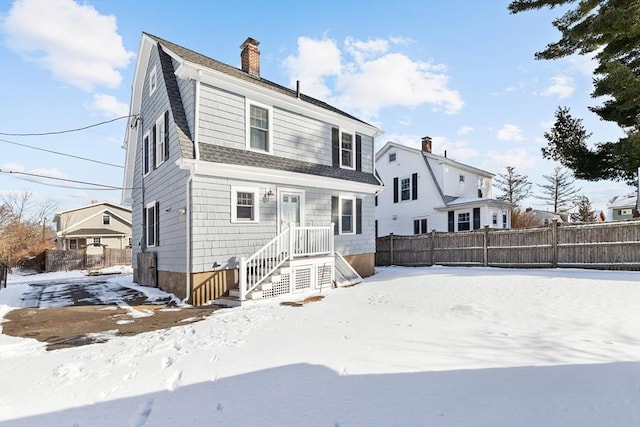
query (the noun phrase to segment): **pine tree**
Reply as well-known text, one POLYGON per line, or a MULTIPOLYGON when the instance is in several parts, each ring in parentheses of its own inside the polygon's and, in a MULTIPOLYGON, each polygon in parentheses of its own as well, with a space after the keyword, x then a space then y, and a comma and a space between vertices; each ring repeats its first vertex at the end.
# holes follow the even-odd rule
POLYGON ((515 172, 515 168, 507 165, 505 174, 499 174, 494 182, 497 189, 503 193, 499 195, 498 194, 497 199, 507 201, 517 207, 521 201, 531 195, 531 184, 526 175, 521 175, 515 172))
POLYGON ((576 206, 577 200, 577 196, 581 188, 574 188, 574 182, 569 171, 563 171, 561 167, 556 167, 552 175, 543 175, 543 177, 548 183, 543 185, 537 184, 541 189, 542 196, 535 197, 546 202, 546 204, 553 206, 553 212, 556 213, 566 212, 576 206))
POLYGON ((595 217, 595 212, 592 207, 591 203, 588 197, 582 195, 579 199, 577 206, 577 212, 571 216, 575 221, 584 222, 594 222, 596 218, 595 217))
MULTIPOLYGON (((625 132, 625 136, 614 142, 604 141, 597 144, 591 149, 584 144, 585 139, 577 144, 575 138, 556 137, 549 146, 559 161, 573 171, 576 177, 590 180, 609 179, 624 180, 628 183, 634 182, 640 162, 640 78, 640 0, 581 0, 552 23, 562 34, 560 40, 547 46, 545 50, 535 54, 536 59, 559 59, 576 53, 582 55, 593 55, 598 64, 595 70, 593 98, 604 97, 605 101, 599 106, 589 108, 603 120, 615 122, 625 132), (601 167, 592 168, 596 164, 601 167)), ((507 6, 512 14, 545 7, 551 8, 575 3, 575 0, 514 0, 507 6)))

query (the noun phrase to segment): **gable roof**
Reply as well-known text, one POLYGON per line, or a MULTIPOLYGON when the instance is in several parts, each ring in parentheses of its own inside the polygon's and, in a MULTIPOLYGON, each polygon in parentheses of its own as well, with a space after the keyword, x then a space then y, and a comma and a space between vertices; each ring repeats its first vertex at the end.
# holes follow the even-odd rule
POLYGON ((104 205, 106 210, 108 206, 126 211, 131 213, 131 207, 124 206, 109 202, 98 202, 87 205, 66 210, 57 212, 55 215, 57 216, 75 211, 94 207, 104 205))
POLYGON ((469 171, 476 174, 492 178, 496 175, 495 174, 479 168, 462 163, 447 157, 442 156, 432 153, 428 153, 419 149, 406 146, 392 141, 388 141, 376 154, 376 162, 383 156, 385 152, 393 148, 406 151, 414 154, 419 153, 426 159, 433 160, 441 164, 446 164, 450 166, 469 171))
POLYGON ((165 47, 173 53, 183 59, 194 64, 223 73, 250 83, 255 84, 294 98, 298 98, 301 100, 359 122, 371 126, 370 124, 324 102, 283 86, 258 76, 252 75, 242 70, 211 58, 184 47, 143 31, 143 37, 146 36, 165 47))

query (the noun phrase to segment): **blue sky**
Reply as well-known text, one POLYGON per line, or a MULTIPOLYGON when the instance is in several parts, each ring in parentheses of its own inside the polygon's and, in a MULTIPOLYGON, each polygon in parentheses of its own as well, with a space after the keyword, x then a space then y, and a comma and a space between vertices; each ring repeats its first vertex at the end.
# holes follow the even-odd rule
MULTIPOLYGON (((143 30, 236 67, 240 65, 240 45, 249 35, 260 42, 262 77, 294 89, 298 79, 303 93, 322 99, 383 129, 386 133, 376 139, 376 149, 389 140, 418 148, 422 136, 432 136, 434 152, 499 175, 510 165, 530 179, 534 195, 541 195, 539 186, 558 164, 542 158, 540 149, 547 144, 542 134, 552 126, 557 106, 569 106, 592 134, 591 143, 616 139, 622 134, 616 126, 601 121, 586 108, 600 101, 591 99, 593 62, 587 57, 577 56, 557 61, 536 61, 533 54, 560 37, 551 22, 563 9, 543 10, 510 16, 505 0, 346 1, 130 1, 0 1, 0 147, 0 169, 119 187, 122 183, 122 168, 65 157, 12 144, 19 143, 123 166, 125 119, 77 132, 45 136, 14 136, 5 134, 50 132, 79 128, 127 115, 135 59, 143 30)), ((62 210, 84 205, 93 200, 120 202, 120 191, 96 190, 91 185, 38 179, 29 176, 0 174, 0 193, 31 191, 36 202, 52 198, 62 210)), ((604 209, 611 197, 634 191, 623 183, 575 181, 597 209, 604 209)), ((525 206, 548 209, 539 199, 526 199, 525 206)))

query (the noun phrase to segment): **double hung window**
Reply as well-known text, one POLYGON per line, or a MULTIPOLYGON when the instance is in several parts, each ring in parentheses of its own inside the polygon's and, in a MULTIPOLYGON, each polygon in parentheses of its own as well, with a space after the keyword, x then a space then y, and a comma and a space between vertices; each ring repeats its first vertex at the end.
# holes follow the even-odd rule
POLYGON ((463 213, 459 213, 458 216, 458 231, 466 231, 470 230, 470 214, 469 212, 465 212, 463 213))

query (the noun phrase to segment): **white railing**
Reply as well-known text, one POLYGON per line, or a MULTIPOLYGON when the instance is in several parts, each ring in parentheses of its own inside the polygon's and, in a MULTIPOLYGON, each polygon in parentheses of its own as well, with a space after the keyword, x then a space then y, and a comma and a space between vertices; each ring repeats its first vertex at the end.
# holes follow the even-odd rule
POLYGON ((248 293, 254 289, 287 260, 305 256, 315 256, 325 254, 334 254, 334 241, 333 237, 334 223, 327 227, 290 227, 282 232, 254 254, 247 258, 241 258, 239 268, 239 282, 240 300, 245 300, 248 293))

